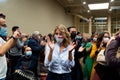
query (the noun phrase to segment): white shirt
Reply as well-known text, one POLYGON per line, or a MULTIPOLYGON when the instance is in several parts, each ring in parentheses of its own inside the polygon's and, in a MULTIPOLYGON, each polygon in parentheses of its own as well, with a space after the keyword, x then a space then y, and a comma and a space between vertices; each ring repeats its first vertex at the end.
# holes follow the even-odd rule
POLYGON ((72 55, 73 59, 71 62, 68 58, 69 50, 70 46, 67 46, 60 54, 60 49, 59 51, 60 47, 58 44, 55 44, 54 49, 52 55, 52 59, 49 63, 48 58, 48 57, 50 50, 49 46, 47 45, 46 44, 45 53, 45 58, 44 65, 47 66, 48 66, 48 70, 55 73, 61 74, 66 73, 70 73, 71 71, 71 67, 73 67, 75 63, 74 60, 74 50, 72 51, 72 55))
MULTIPOLYGON (((7 69, 7 63, 5 55, 4 56, 0 56, 0 79, 5 78, 6 77, 7 69)), ((2 46, 5 42, 0 36, 0 46, 2 46)))

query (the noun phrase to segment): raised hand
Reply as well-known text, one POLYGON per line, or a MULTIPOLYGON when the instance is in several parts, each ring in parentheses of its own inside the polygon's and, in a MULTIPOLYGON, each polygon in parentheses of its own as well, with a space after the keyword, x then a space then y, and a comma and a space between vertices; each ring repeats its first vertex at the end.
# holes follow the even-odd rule
POLYGON ((78 52, 83 52, 85 48, 82 46, 78 49, 78 52))
POLYGON ((115 40, 115 39, 114 35, 113 37, 111 37, 109 41, 107 43, 106 48, 111 42, 111 41, 115 40))
POLYGON ((76 43, 74 41, 70 46, 69 52, 72 52, 73 48, 74 50, 76 46, 76 43))
POLYGON ((51 41, 49 37, 47 37, 47 43, 50 49, 53 50, 54 48, 54 42, 51 41))
POLYGON ((15 31, 13 34, 13 37, 17 39, 21 37, 21 33, 19 31, 15 31))

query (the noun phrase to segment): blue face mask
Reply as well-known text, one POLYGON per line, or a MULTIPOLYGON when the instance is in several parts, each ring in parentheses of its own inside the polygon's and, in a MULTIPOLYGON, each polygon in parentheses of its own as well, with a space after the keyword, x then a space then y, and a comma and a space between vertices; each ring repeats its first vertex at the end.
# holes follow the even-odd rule
POLYGON ((5 27, 1 27, 0 31, 0 35, 3 36, 7 36, 7 28, 5 27))
POLYGON ((27 51, 25 55, 28 57, 30 57, 32 55, 32 51, 27 51))

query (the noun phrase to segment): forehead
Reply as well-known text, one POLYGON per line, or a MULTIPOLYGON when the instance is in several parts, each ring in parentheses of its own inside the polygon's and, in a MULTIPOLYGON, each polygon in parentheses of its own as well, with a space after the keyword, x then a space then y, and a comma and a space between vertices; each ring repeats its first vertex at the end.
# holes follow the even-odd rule
POLYGON ((98 37, 97 33, 95 36, 94 34, 94 37, 98 37))
POLYGON ((26 50, 24 51, 27 51, 32 50, 30 49, 32 48, 28 47, 24 49, 26 50))
POLYGON ((0 17, 0 20, 6 20, 4 18, 0 17))
POLYGON ((104 36, 109 36, 109 34, 107 33, 105 33, 104 36))
POLYGON ((76 28, 70 28, 70 32, 75 31, 76 31, 76 28))
POLYGON ((63 33, 58 29, 56 29, 55 33, 63 33))
POLYGON ((99 36, 97 35, 93 36, 97 38, 99 36))

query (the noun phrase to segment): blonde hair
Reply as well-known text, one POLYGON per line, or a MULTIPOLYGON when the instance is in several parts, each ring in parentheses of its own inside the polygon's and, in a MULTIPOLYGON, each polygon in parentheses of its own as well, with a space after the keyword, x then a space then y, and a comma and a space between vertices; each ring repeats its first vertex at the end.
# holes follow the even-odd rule
POLYGON ((54 36, 56 32, 56 30, 60 30, 60 32, 61 32, 64 39, 62 43, 63 43, 64 47, 67 47, 70 43, 70 35, 66 27, 62 24, 61 24, 57 26, 56 25, 55 31, 54 29, 53 36, 54 36))

